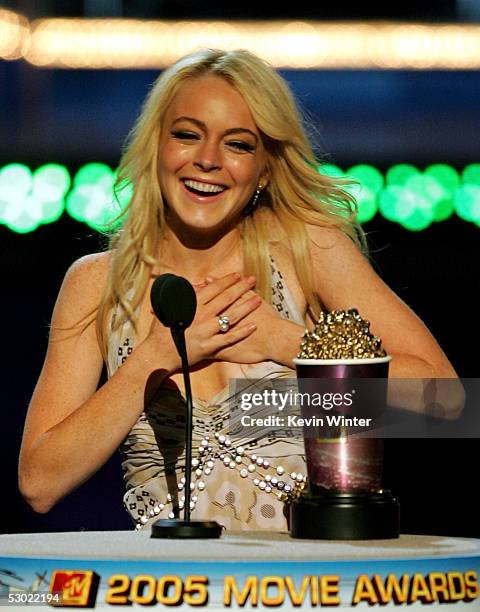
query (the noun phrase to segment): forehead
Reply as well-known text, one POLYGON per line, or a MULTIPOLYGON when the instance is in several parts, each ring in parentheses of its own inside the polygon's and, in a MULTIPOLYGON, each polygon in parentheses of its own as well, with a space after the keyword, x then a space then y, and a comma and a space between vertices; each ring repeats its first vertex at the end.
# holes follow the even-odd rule
POLYGON ((243 127, 258 132, 250 110, 245 100, 238 90, 221 77, 213 75, 207 75, 202 77, 192 78, 181 85, 166 113, 167 121, 174 121, 178 117, 184 116, 196 118, 204 122, 208 125, 212 123, 223 123, 235 127, 243 127))

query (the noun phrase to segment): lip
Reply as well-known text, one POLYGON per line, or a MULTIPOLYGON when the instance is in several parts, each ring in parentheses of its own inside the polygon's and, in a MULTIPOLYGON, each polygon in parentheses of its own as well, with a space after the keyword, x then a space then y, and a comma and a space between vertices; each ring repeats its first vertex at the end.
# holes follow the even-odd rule
POLYGON ((195 179, 189 177, 187 178, 182 178, 180 181, 181 187, 184 193, 193 201, 197 203, 213 203, 220 199, 222 195, 229 189, 227 188, 217 194, 213 195, 205 196, 198 195, 188 190, 184 183, 185 180, 193 180, 207 184, 218 185, 223 187, 227 187, 221 183, 217 183, 210 181, 195 179))

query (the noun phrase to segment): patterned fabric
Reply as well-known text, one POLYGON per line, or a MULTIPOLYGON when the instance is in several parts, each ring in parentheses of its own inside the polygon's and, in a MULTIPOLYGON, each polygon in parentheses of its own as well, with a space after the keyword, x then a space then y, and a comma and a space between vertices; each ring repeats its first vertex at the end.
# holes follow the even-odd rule
MULTIPOLYGON (((229 529, 259 529, 286 530, 288 510, 286 502, 291 493, 303 487, 305 480, 305 464, 303 440, 278 436, 278 431, 263 428, 256 439, 235 437, 235 444, 229 438, 229 434, 241 415, 238 401, 227 386, 208 402, 199 398, 193 398, 192 489, 191 518, 215 520, 229 529)), ((186 407, 184 398, 178 390, 162 386, 133 427, 122 446, 124 477, 127 489, 123 503, 139 529, 160 518, 183 516, 185 473, 185 435, 186 407)), ((272 304, 282 317, 304 325, 302 318, 275 262, 271 259, 272 283, 272 304)), ((134 331, 128 320, 118 331, 110 333, 108 370, 109 378, 132 352, 134 345, 134 331)), ((272 361, 242 368, 249 379, 295 378, 294 371, 272 361)))

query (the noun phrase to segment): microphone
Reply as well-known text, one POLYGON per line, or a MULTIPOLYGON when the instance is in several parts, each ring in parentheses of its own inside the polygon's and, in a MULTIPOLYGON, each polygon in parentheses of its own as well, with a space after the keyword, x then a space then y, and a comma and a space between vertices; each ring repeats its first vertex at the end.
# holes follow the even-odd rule
POLYGON ((157 277, 152 285, 150 295, 152 308, 159 321, 165 326, 171 329, 172 336, 183 363, 183 356, 186 360, 186 350, 183 331, 191 325, 195 315, 197 303, 195 291, 187 279, 173 274, 166 273, 157 277))
POLYGON ((151 538, 219 538, 223 527, 214 521, 190 521, 191 482, 193 411, 193 406, 189 372, 189 367, 185 339, 185 331, 191 324, 195 316, 197 304, 195 291, 187 279, 169 273, 158 276, 152 285, 150 296, 152 308, 159 321, 170 330, 178 352, 181 358, 185 389, 186 401, 185 467, 185 494, 184 521, 172 519, 164 520, 160 519, 152 525, 151 538))
POLYGON ((151 289, 151 302, 153 310, 160 321, 167 327, 172 328, 179 325, 187 329, 191 324, 195 315, 197 302, 195 292, 188 280, 182 277, 167 273, 161 275, 155 279, 151 289))

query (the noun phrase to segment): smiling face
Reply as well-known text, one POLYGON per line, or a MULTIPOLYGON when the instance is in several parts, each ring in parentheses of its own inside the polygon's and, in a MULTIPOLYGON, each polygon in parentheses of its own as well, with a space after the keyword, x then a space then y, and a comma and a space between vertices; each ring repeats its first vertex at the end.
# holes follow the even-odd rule
POLYGON ((265 168, 266 156, 258 128, 242 95, 223 78, 211 74, 189 80, 182 85, 166 113, 159 147, 158 170, 161 191, 167 206, 167 219, 169 226, 179 231, 203 234, 227 229, 238 222, 242 211, 259 185, 266 187, 268 176, 265 168))

